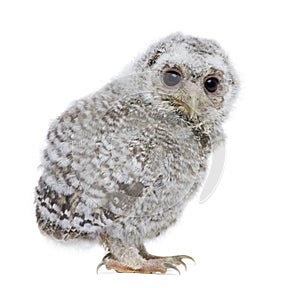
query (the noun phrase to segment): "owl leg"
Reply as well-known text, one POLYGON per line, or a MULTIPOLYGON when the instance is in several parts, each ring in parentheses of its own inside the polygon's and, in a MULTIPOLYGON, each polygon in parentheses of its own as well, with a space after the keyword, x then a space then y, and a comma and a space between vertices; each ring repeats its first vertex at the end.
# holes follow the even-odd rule
POLYGON ((181 259, 189 259, 194 260, 188 256, 182 255, 167 257, 160 257, 149 254, 145 251, 144 245, 140 245, 137 247, 132 245, 128 245, 124 243, 119 239, 114 239, 113 241, 109 241, 105 244, 110 252, 103 258, 101 263, 97 266, 97 272, 103 265, 109 270, 113 269, 117 272, 124 273, 141 273, 145 274, 158 273, 166 273, 170 269, 176 270, 180 275, 180 270, 176 267, 179 265, 187 266, 181 259))

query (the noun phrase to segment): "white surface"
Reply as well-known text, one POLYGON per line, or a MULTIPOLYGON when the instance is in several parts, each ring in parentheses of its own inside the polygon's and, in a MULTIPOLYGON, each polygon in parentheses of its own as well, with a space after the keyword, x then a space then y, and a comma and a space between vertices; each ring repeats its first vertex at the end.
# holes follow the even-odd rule
POLYGON ((300 243, 299 224, 300 220, 299 155, 300 138, 299 133, 299 20, 297 1, 187 1, 28 1, 0 1, 0 83, 1 111, 0 115, 1 147, 0 151, 1 179, 0 223, 1 227, 1 287, 134 287, 265 287, 300 287, 300 243), (199 36, 217 39, 229 53, 239 72, 243 88, 235 110, 226 124, 227 137, 225 171, 215 194, 204 205, 199 205, 199 198, 190 203, 178 224, 147 246, 152 253, 166 255, 185 253, 194 257, 198 264, 190 264, 187 271, 180 275, 131 275, 106 272, 96 275, 95 270, 105 251, 96 245, 61 245, 40 235, 35 223, 33 199, 33 191, 38 179, 37 167, 50 119, 55 118, 73 101, 99 88, 153 41, 176 30, 199 36))

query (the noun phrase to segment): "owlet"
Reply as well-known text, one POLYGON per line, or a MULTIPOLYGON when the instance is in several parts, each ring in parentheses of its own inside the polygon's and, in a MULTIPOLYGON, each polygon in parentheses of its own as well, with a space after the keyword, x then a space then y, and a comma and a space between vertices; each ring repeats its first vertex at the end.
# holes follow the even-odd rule
POLYGON ((207 160, 210 154, 224 139, 222 124, 229 112, 238 90, 238 82, 235 72, 224 51, 215 41, 197 38, 177 33, 169 36, 154 44, 118 77, 95 93, 75 102, 51 124, 47 137, 47 146, 42 155, 42 173, 35 194, 37 222, 41 231, 55 238, 64 240, 76 238, 97 239, 107 248, 108 253, 97 267, 105 266, 118 272, 155 273, 164 273, 170 268, 178 271, 178 265, 185 265, 182 259, 193 259, 184 255, 164 257, 154 256, 146 251, 144 244, 146 240, 157 236, 175 222, 182 212, 187 202, 192 198, 203 183, 207 169, 207 160))

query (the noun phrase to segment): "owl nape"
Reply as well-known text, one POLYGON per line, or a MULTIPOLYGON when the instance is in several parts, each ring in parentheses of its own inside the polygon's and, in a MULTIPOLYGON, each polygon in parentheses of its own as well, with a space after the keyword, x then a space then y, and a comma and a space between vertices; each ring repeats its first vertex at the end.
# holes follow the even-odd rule
POLYGON ((99 239, 108 252, 98 266, 97 271, 103 266, 118 272, 139 273, 165 273, 172 269, 178 272, 180 265, 186 268, 185 260, 193 260, 193 258, 185 255, 162 257, 151 255, 146 251, 144 244, 147 240, 155 238, 176 222, 187 204, 196 194, 205 181, 209 157, 225 139, 222 125, 229 113, 238 91, 238 81, 234 70, 226 54, 216 41, 175 33, 154 44, 115 80, 109 83, 97 92, 75 102, 51 124, 47 137, 47 145, 42 154, 42 174, 36 189, 35 197, 37 222, 41 231, 49 236, 60 240, 79 239, 99 239))

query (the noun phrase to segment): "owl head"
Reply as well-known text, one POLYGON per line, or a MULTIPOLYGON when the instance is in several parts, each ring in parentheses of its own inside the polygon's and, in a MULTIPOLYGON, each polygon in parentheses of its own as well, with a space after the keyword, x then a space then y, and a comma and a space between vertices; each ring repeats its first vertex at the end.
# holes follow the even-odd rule
POLYGON ((177 33, 165 38, 151 46, 134 64, 134 70, 138 73, 147 75, 151 75, 151 86, 154 89, 155 101, 161 105, 178 113, 188 121, 195 122, 210 119, 215 122, 222 121, 226 117, 229 112, 238 90, 238 81, 235 72, 224 51, 216 41, 205 39, 201 39, 177 33))

